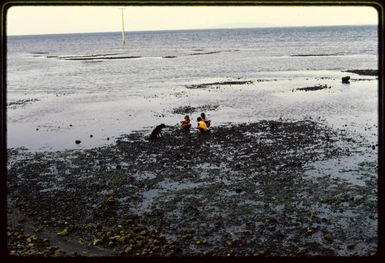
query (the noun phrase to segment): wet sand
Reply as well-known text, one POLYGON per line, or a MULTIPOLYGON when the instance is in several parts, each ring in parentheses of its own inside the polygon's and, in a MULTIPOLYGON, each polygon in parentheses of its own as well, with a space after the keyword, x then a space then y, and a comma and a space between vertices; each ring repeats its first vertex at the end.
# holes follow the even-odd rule
POLYGON ((342 128, 333 128, 320 119, 305 118, 301 120, 282 119, 243 123, 231 123, 214 126, 209 134, 200 143, 197 132, 185 133, 176 126, 168 126, 161 137, 154 144, 147 141, 148 131, 134 132, 118 137, 115 143, 90 149, 32 153, 21 148, 9 149, 8 173, 8 232, 10 253, 14 255, 85 256, 117 255, 122 256, 174 255, 255 256, 309 256, 313 255, 332 256, 364 256, 373 254, 377 247, 377 162, 373 159, 360 158, 357 165, 350 166, 350 171, 337 170, 341 175, 345 172, 356 175, 362 184, 354 184, 332 174, 312 175, 326 170, 313 165, 321 162, 342 161, 351 156, 375 155, 378 145, 373 145, 361 136, 352 136, 342 128))

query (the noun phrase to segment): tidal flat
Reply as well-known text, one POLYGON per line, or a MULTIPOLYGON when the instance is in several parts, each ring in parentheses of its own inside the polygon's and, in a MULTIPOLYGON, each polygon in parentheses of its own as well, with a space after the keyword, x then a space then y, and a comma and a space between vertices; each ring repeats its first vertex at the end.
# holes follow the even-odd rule
POLYGON ((127 32, 127 44, 122 46, 120 32, 23 36, 7 36, 7 43, 7 242, 9 255, 58 257, 89 256, 259 256, 264 257, 287 256, 368 256, 378 251, 378 196, 379 110, 378 27, 363 26, 300 27, 127 32), (202 137, 197 134, 196 121, 203 111, 211 122, 211 133, 202 137), (162 137, 150 143, 148 138, 152 130, 161 124, 165 124, 162 137), (189 114, 193 130, 189 133, 182 133, 179 123, 189 114))
POLYGON ((185 133, 177 126, 168 126, 161 137, 153 143, 148 142, 146 132, 133 132, 119 137, 110 145, 88 149, 50 152, 30 152, 22 148, 8 149, 8 247, 11 255, 74 256, 266 256, 367 256, 377 252, 377 162, 361 157, 374 154, 379 145, 372 145, 362 136, 351 137, 343 128, 332 128, 320 119, 305 118, 301 120, 283 119, 215 126, 203 139, 194 131, 185 133), (347 160, 357 162, 346 164, 348 170, 322 165, 347 160), (339 176, 348 173, 350 180, 339 176), (352 176, 357 179, 360 183, 352 182, 352 176))

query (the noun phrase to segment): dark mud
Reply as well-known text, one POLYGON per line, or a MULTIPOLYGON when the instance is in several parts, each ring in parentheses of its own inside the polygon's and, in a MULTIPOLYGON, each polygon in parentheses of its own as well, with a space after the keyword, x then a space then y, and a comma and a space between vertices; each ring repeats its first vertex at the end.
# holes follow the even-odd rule
POLYGON ((354 73, 359 75, 374 76, 378 76, 378 70, 375 70, 368 69, 364 70, 348 70, 343 72, 347 72, 354 73))
POLYGON ((194 89, 207 88, 213 86, 233 85, 238 85, 251 84, 254 82, 252 81, 225 81, 221 82, 205 83, 201 84, 185 85, 186 88, 190 89, 194 89))
POLYGON ((191 114, 195 112, 196 113, 211 111, 214 111, 218 109, 219 107, 219 105, 215 105, 209 104, 210 105, 205 105, 197 107, 187 106, 183 106, 175 108, 172 111, 173 114, 191 114))
POLYGON ((324 85, 319 85, 308 87, 301 88, 297 88, 294 90, 305 91, 312 91, 326 89, 330 89, 331 87, 326 85, 326 84, 324 85))
MULTIPOLYGON (((214 128, 204 137, 199 137, 197 133, 184 133, 176 126, 164 130, 163 137, 150 144, 146 139, 147 133, 138 132, 120 137, 114 145, 85 150, 31 153, 21 149, 8 149, 8 175, 7 180, 9 205, 8 218, 14 218, 17 210, 34 226, 36 238, 29 240, 40 242, 39 230, 54 233, 45 244, 39 245, 44 253, 51 256, 53 251, 65 251, 58 241, 66 239, 67 251, 81 251, 75 244, 107 251, 112 255, 146 256, 151 255, 290 256, 329 255, 369 255, 376 251, 377 244, 376 181, 377 163, 369 161, 361 163, 358 168, 367 183, 363 186, 353 185, 346 181, 325 176, 316 178, 305 176, 305 167, 317 161, 326 160, 357 154, 366 142, 361 138, 351 138, 342 130, 334 130, 321 123, 308 119, 297 121, 283 120, 238 124, 230 124, 214 128)), ((25 221, 17 221, 9 227, 8 248, 16 255, 30 254, 37 250, 28 249, 28 240, 18 247, 19 240, 31 238, 30 234, 11 234, 25 227, 25 221)), ((89 249, 87 253, 78 255, 92 255, 89 249)), ((61 255, 74 256, 70 252, 61 255)))

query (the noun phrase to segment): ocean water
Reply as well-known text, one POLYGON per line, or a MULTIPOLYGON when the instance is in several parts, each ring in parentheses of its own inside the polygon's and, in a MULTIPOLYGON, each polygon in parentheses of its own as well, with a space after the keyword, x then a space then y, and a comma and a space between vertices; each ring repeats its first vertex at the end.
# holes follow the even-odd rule
POLYGON ((378 117, 378 81, 376 76, 361 76, 343 71, 354 69, 378 69, 378 34, 376 26, 338 26, 329 27, 274 28, 198 30, 143 32, 127 32, 125 46, 121 41, 121 33, 64 34, 58 35, 15 36, 7 37, 7 148, 24 147, 32 151, 87 148, 113 143, 114 139, 123 134, 138 130, 150 131, 157 124, 176 125, 184 116, 173 112, 176 108, 184 106, 198 107, 197 112, 191 113, 193 121, 200 113, 199 107, 210 105, 215 107, 205 111, 214 125, 238 122, 283 118, 300 119, 306 117, 320 118, 337 127, 347 124, 351 132, 364 136, 375 142, 378 117), (203 89, 188 89, 186 85, 221 82, 224 81, 253 81, 249 84, 239 85, 213 85, 203 89), (309 92, 298 92, 295 88, 327 84, 331 89, 309 92), (342 84, 340 78, 347 75, 353 79, 350 85, 342 84), (74 144, 75 140, 82 140, 81 145, 74 144))

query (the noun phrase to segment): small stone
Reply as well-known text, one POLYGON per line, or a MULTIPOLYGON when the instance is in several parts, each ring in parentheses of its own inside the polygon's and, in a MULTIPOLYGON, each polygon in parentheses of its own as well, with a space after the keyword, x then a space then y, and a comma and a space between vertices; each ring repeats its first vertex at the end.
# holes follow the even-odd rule
POLYGON ((347 245, 347 249, 351 250, 355 248, 355 244, 351 243, 347 245))
POLYGON ((91 134, 90 137, 91 138, 94 136, 91 134))
POLYGON ((96 246, 100 244, 101 243, 101 239, 99 239, 95 238, 92 242, 92 245, 96 246))
POLYGON ((372 150, 375 150, 375 145, 373 145, 372 148, 372 150))
POLYGON ((58 250, 58 247, 53 246, 49 248, 49 251, 53 251, 58 250))
POLYGON ((53 257, 62 257, 63 256, 61 251, 58 249, 56 250, 55 251, 53 255, 53 257))
POLYGON ((310 216, 313 220, 317 215, 317 212, 315 210, 311 210, 310 212, 310 216))
POLYGON ((121 168, 121 165, 117 165, 116 168, 118 170, 122 169, 121 168))
POLYGON ((329 233, 328 233, 324 235, 324 239, 328 241, 333 241, 333 236, 329 233))
POLYGON ((109 136, 108 138, 107 136, 107 140, 110 140, 109 136))
POLYGON ((76 145, 77 144, 80 144, 82 142, 79 140, 75 140, 76 145))
POLYGON ((71 127, 72 127, 72 124, 68 125, 71 127))
POLYGON ((113 196, 109 196, 106 200, 107 201, 105 201, 107 205, 111 205, 110 206, 115 204, 115 200, 113 196))
POLYGON ((68 233, 68 228, 66 228, 60 232, 57 233, 58 236, 64 236, 68 235, 69 231, 68 233))

